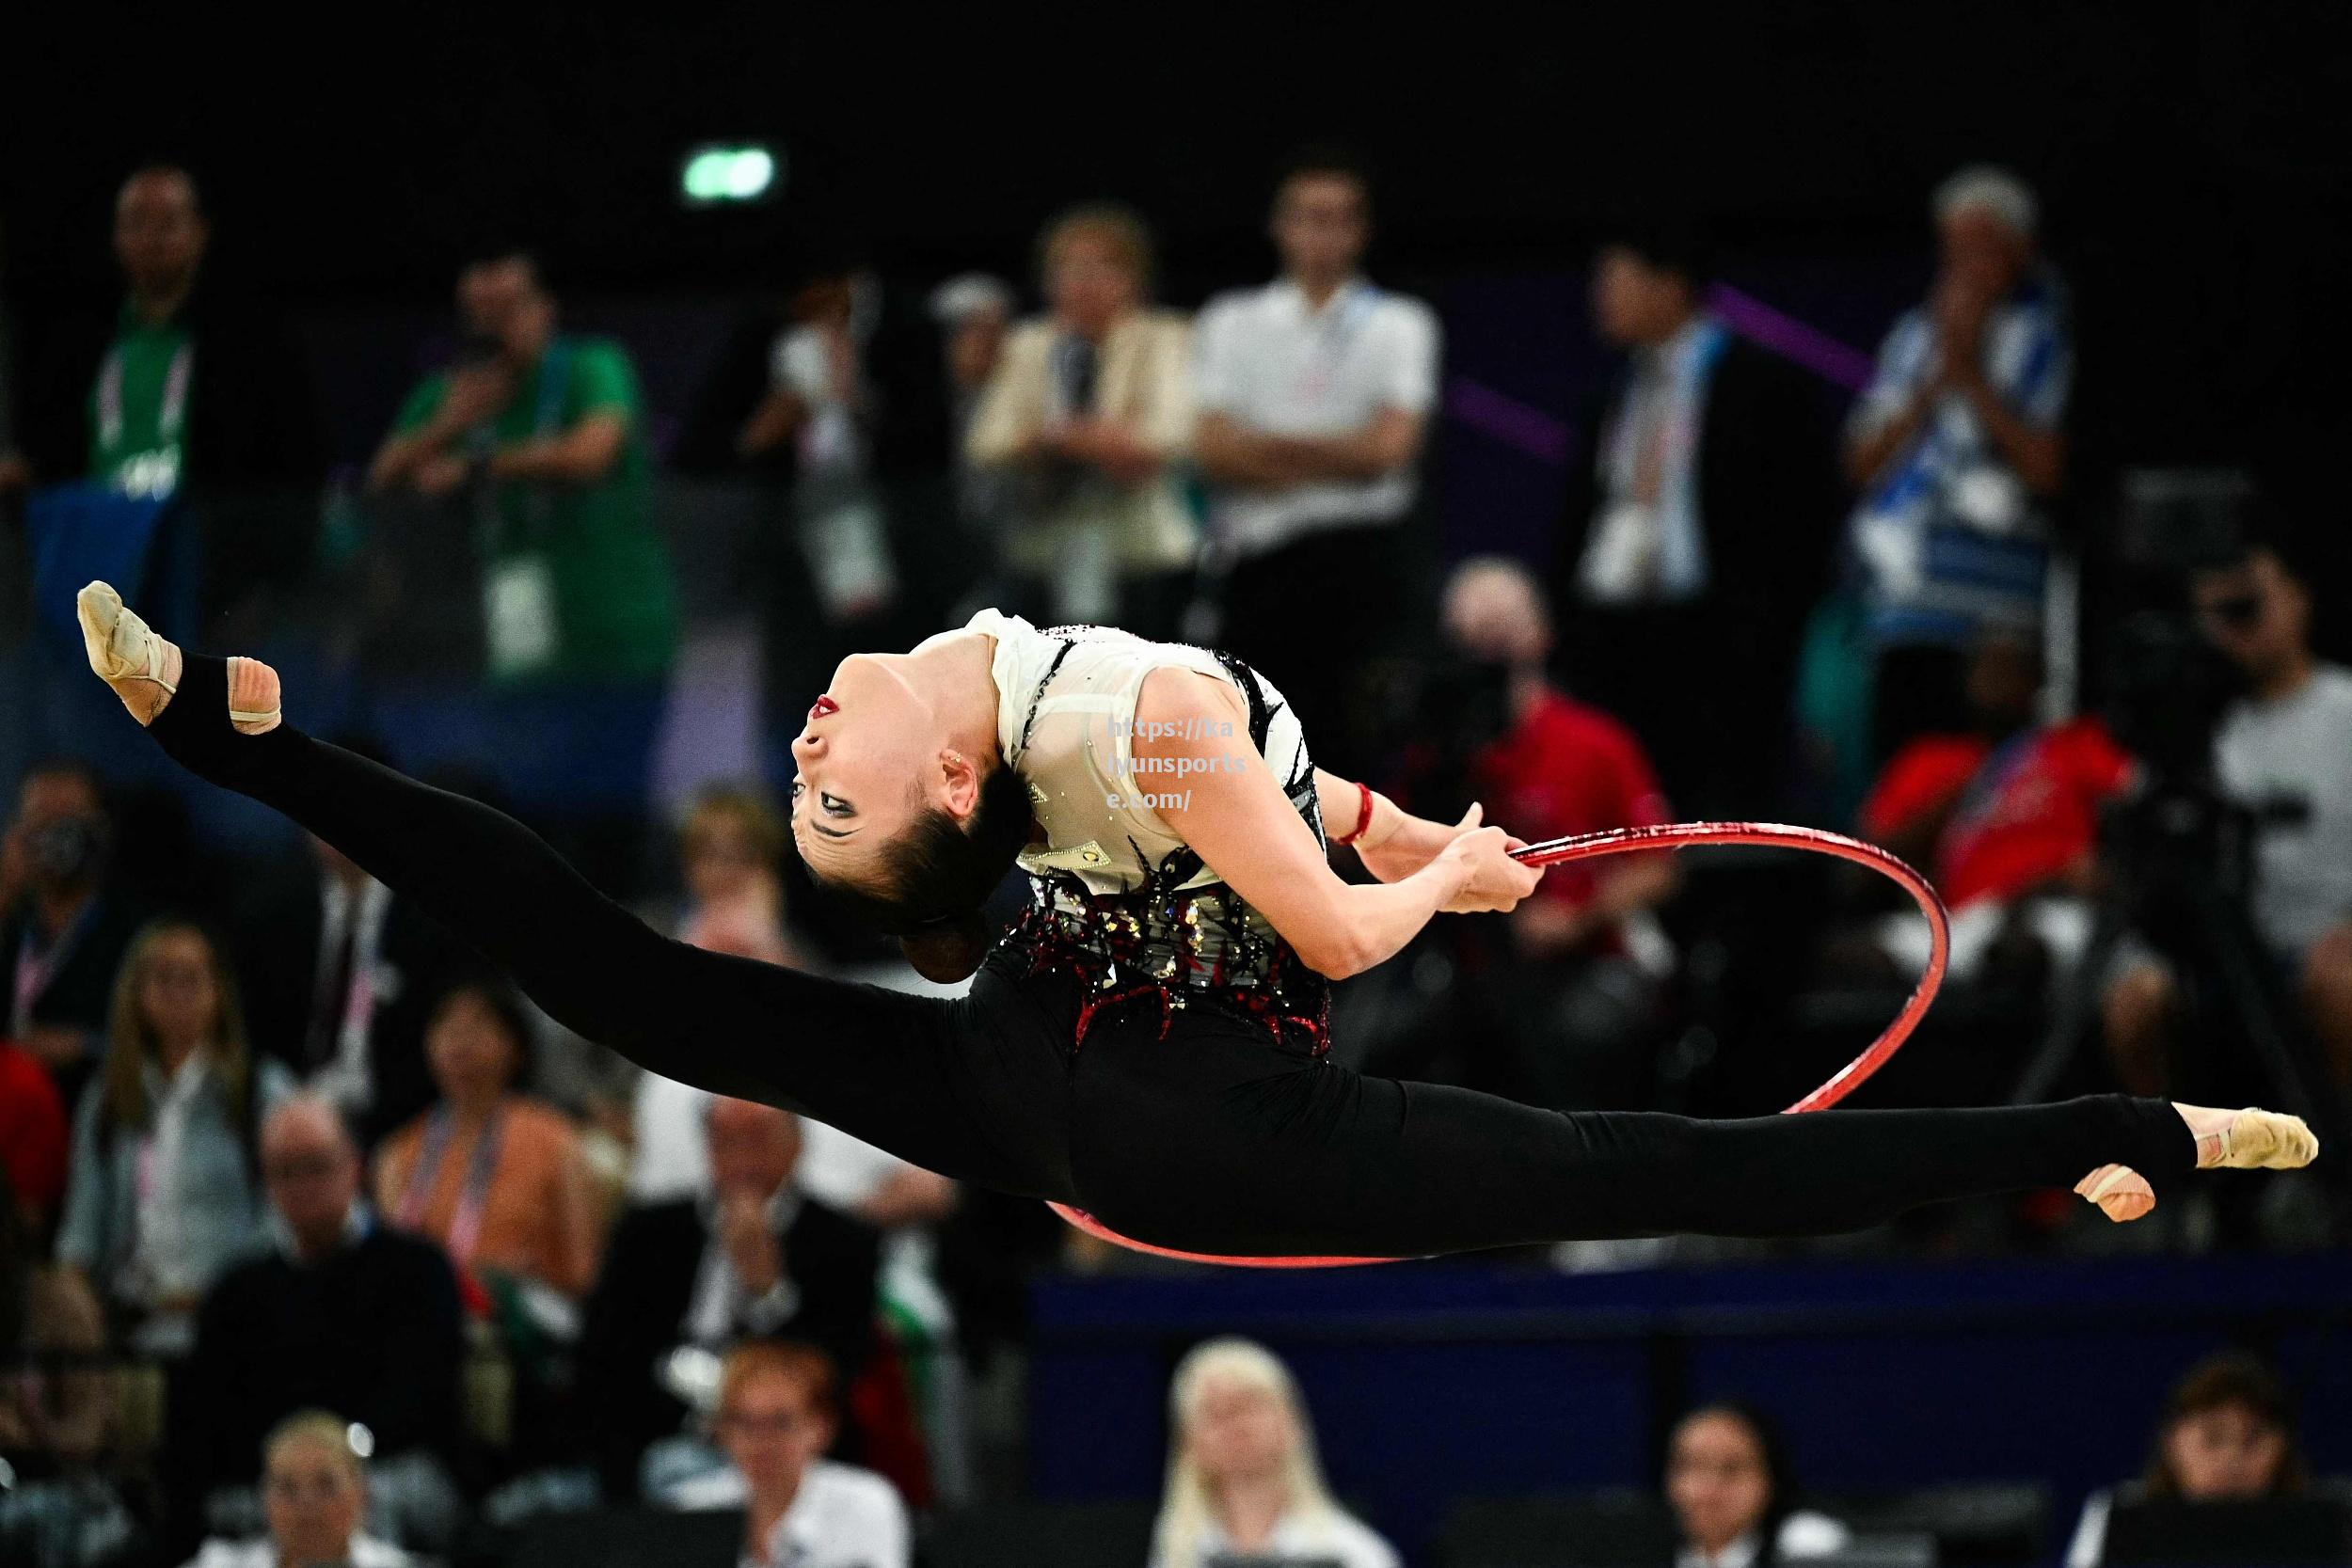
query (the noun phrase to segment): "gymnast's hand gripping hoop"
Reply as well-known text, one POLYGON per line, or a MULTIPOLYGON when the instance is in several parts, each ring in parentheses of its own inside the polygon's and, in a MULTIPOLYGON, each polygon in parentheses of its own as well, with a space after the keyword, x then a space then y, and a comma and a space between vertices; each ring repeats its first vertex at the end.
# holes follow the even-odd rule
MULTIPOLYGON (((1823 830, 1778 824, 1705 822, 1618 830, 1551 840, 1511 852, 1524 863, 1547 867, 1610 855, 1721 845, 1794 848, 1841 859, 1874 869, 1907 891, 1928 921, 1931 939, 1931 957, 1909 999, 1888 1028, 1860 1054, 1819 1086, 1787 1108, 1784 1114, 1813 1112, 1836 1104, 1884 1065, 1915 1029, 1942 984, 1948 961, 1949 937, 1947 915, 1934 889, 1917 870, 1875 846, 1823 830)), ((1399 1260, 1387 1258, 1315 1257, 1232 1257, 1195 1253, 1153 1245, 1119 1234, 1082 1210, 1055 1202, 1049 1206, 1073 1226, 1089 1235, 1138 1252, 1184 1260, 1256 1268, 1329 1267, 1399 1260)))

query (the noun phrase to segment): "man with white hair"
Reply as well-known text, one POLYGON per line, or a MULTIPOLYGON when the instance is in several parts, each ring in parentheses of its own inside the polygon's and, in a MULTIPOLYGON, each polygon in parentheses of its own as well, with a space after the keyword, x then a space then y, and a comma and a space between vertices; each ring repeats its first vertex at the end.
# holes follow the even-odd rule
POLYGON ((1941 263, 1930 298, 1899 320, 1881 347, 1876 376, 1856 404, 1847 436, 1847 469, 1861 497, 1851 521, 1851 546, 1861 575, 1877 677, 1873 747, 1882 757, 1916 733, 1962 727, 1962 676, 1967 649, 1987 633, 2032 635, 2040 624, 2047 534, 2046 504, 2063 486, 2066 460, 2063 420, 2072 383, 2071 331, 2060 280, 2037 253, 2038 207, 2032 193, 2013 173, 1989 166, 1971 166, 1947 179, 1932 198, 1941 263))

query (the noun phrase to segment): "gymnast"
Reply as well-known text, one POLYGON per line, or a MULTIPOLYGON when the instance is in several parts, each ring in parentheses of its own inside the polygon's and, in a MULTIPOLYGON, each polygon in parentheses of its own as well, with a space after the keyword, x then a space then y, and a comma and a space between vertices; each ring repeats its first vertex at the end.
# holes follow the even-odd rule
POLYGON ((1095 626, 1040 627, 989 610, 904 653, 847 657, 793 742, 792 832, 819 886, 885 933, 931 978, 973 978, 961 997, 918 996, 694 949, 652 931, 512 819, 312 738, 282 720, 278 676, 259 660, 185 655, 95 582, 77 604, 90 663, 168 754, 201 777, 278 809, 503 967, 557 1022, 667 1078, 807 1114, 942 1175, 1051 1202, 1131 1243, 1238 1261, 1421 1256, 1573 1239, 1685 1233, 1787 1238, 1856 1230, 1929 1202, 2069 1184, 2116 1220, 2137 1218, 2199 1168, 2307 1164, 2317 1144, 2299 1118, 2107 1094, 2020 1108, 1869 1110, 1732 1119, 1539 1109, 1459 1088, 1366 1076, 1327 1060, 1329 982, 1381 963, 1436 914, 1510 910, 1542 875, 1474 805, 1453 825, 1410 816, 1370 789, 1317 769, 1280 691, 1231 656, 1095 626), (993 942, 978 911, 1016 862, 1030 877, 1030 900, 1011 929, 993 942), (1327 821, 1377 880, 1350 885, 1326 863, 1327 821))

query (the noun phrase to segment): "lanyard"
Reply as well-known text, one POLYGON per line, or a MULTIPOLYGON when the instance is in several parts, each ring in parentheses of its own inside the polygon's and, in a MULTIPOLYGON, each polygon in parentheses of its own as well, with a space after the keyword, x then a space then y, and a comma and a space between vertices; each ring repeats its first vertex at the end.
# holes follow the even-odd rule
MULTIPOLYGON (((489 1187, 499 1158, 506 1109, 503 1103, 495 1110, 475 1143, 467 1176, 444 1242, 445 1250, 460 1267, 469 1261, 477 1243, 489 1187)), ((404 1193, 399 1212, 400 1223, 408 1229, 422 1230, 425 1207, 437 1178, 454 1131, 453 1115, 444 1106, 432 1114, 421 1148, 404 1193)))
POLYGON ((33 1006, 59 969, 68 960, 96 909, 95 899, 86 905, 45 949, 36 953, 30 921, 20 944, 8 1033, 20 1038, 31 1028, 33 1006))
POLYGON ((340 1058, 355 1028, 364 1033, 374 1008, 374 954, 381 938, 381 911, 374 899, 380 884, 368 880, 355 890, 342 890, 330 895, 338 901, 328 912, 328 930, 323 933, 320 970, 310 1011, 309 1060, 314 1068, 340 1058), (333 924, 340 913, 340 930, 333 924))
MULTIPOLYGON (((157 420, 158 438, 167 445, 178 442, 184 422, 193 362, 193 342, 183 341, 174 353, 167 373, 157 420)), ((122 439, 124 420, 122 393, 123 350, 119 342, 111 348, 102 367, 97 391, 101 444, 111 451, 122 439)))
POLYGON ((1729 332, 1719 321, 1707 321, 1693 337, 1668 355, 1656 351, 1635 368, 1624 404, 1615 414, 1607 438, 1607 467, 1613 492, 1629 494, 1645 447, 1658 464, 1687 455, 1696 443, 1705 381, 1729 344, 1729 332))

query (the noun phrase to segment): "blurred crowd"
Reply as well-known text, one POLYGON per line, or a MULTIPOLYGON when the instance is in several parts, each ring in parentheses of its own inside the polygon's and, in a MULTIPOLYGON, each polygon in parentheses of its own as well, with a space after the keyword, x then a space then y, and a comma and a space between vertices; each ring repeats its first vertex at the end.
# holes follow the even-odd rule
MULTIPOLYGON (((1439 566, 1428 485, 1443 333, 1430 306, 1365 271, 1375 194, 1364 168, 1336 150, 1303 153, 1279 173, 1268 215, 1273 280, 1218 294, 1196 313, 1158 304, 1145 220, 1109 204, 1057 216, 1036 240, 1040 311, 1006 279, 967 274, 911 301, 853 246, 812 244, 796 256, 779 305, 747 320, 689 408, 649 409, 620 341, 569 330, 527 249, 487 245, 461 269, 447 362, 413 387, 365 465, 375 551, 405 507, 463 519, 473 570, 397 560, 408 579, 463 583, 465 643, 502 740, 577 782, 533 821, 685 940, 752 960, 869 973, 802 895, 787 836, 769 800, 789 759, 705 785, 675 832, 655 824, 645 778, 695 628, 658 516, 656 474, 724 475, 759 487, 770 523, 747 566, 765 713, 795 716, 844 653, 904 644, 981 607, 1216 644, 1264 669, 1299 708, 1319 761, 1429 816, 1472 800, 1527 840, 1703 816, 1846 826, 1930 869, 1954 913, 1950 1028, 1971 1031, 1965 1068, 1890 1076, 1883 1100, 2042 1098, 2085 1087, 2269 1101, 2335 1117, 2352 1085, 2352 673, 2318 653, 2312 589, 2290 537, 2246 507, 2134 553, 2069 505, 2070 306, 2016 176, 1975 166, 1929 204, 1938 260, 1929 296, 1893 324, 1841 431, 1825 387, 1720 309, 1707 236, 1660 224, 1612 235, 1593 258, 1592 322, 1613 350, 1544 561, 1482 556, 1439 566), (2159 628, 2094 705, 2079 673, 2082 625, 2069 594, 2086 559, 2146 567, 2159 628)), ((499 1531, 553 1509, 639 1500, 745 1511, 743 1561, 904 1562, 911 1515, 982 1495, 1020 1338, 1028 1271, 1139 1265, 1068 1237, 1038 1208, 955 1185, 788 1113, 643 1077, 561 1034, 427 919, 321 843, 275 863, 171 845, 152 796, 58 758, 29 768, 0 846, 0 1540, 40 1562, 392 1562, 470 1557, 499 1531)), ((1340 989, 1343 1044, 1369 1069, 1488 1087, 1539 1104, 1704 1111, 1809 1085, 1888 1016, 1926 958, 1917 922, 1843 879, 1801 888, 1658 857, 1557 873, 1510 915, 1441 922, 1382 973, 1340 989), (1739 1061, 1767 990, 1788 1085, 1739 1061)), ((0 338, 0 483, 45 602, 84 578, 151 583, 208 646, 266 637, 288 588, 349 545, 312 505, 327 464, 317 389, 266 309, 215 288, 202 198, 183 169, 137 170, 120 189, 120 310, 87 340, 0 338)), ((1263 1348, 1220 1341, 1184 1364, 1172 1388, 1174 1447, 1154 1561, 1168 1568, 1237 1555, 1376 1565, 1397 1560, 1320 1480, 1304 1407, 1263 1348)), ((1688 1562, 1723 1568, 1831 1549, 1851 1532, 1797 1508, 1769 1420, 1739 1407, 1695 1411, 1675 1431, 1663 1491, 1688 1562)), ((2094 1501, 2072 1561, 2100 1561, 2109 1522, 2147 1498, 2274 1496, 2302 1484, 2285 1402, 2261 1369, 2231 1363, 2185 1384, 2138 1490, 2094 1501)), ((2146 1227, 2162 1244, 2328 1244, 2342 1236, 2337 1195, 2286 1180, 2250 1184, 2244 1212, 2192 1206, 2146 1227)), ((2096 1216, 2036 1200, 1945 1217, 1911 1238, 1945 1247, 1988 1226, 2004 1245, 2088 1236, 2096 1216)), ((1569 1268, 1664 1257, 1685 1243, 1562 1249, 1569 1268)))

